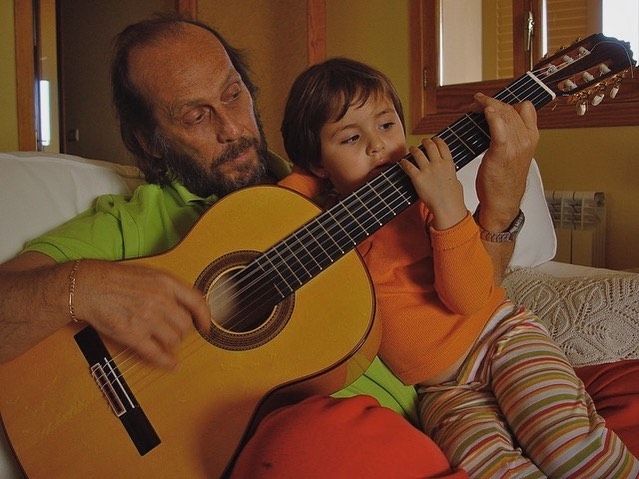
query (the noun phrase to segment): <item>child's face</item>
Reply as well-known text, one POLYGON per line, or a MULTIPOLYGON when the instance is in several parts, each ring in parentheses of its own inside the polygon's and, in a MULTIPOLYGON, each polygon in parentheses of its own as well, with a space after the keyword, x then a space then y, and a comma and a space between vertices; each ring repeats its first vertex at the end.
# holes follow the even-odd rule
POLYGON ((390 99, 380 95, 372 95, 362 106, 351 106, 339 121, 326 123, 320 131, 322 166, 310 168, 317 175, 330 180, 338 194, 345 195, 353 191, 407 153, 405 137, 400 119, 390 99))

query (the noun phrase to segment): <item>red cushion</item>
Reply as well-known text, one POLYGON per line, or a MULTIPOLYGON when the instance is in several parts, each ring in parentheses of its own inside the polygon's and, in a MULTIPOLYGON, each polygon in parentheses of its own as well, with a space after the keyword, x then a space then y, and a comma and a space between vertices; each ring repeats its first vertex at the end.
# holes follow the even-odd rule
POLYGON ((635 456, 639 457, 639 360, 628 360, 607 364, 583 367, 576 369, 577 374, 585 384, 586 389, 593 399, 598 412, 605 418, 608 427, 615 431, 635 456))
POLYGON ((363 477, 370 479, 432 478, 463 479, 469 477, 462 471, 451 473, 448 461, 435 443, 398 414, 380 405, 375 399, 369 396, 356 396, 352 398, 342 399, 315 396, 292 406, 282 408, 268 415, 260 424, 255 434, 247 444, 238 459, 231 479, 302 478, 333 479, 363 477))

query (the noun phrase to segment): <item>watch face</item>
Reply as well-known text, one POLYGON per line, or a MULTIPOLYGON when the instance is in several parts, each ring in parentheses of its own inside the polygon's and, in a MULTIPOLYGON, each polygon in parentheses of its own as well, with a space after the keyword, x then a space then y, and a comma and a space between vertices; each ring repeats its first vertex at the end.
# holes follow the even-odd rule
POLYGON ((523 211, 520 210, 519 213, 507 231, 507 232, 511 233, 515 233, 515 234, 519 232, 523 226, 525 221, 525 217, 523 211))

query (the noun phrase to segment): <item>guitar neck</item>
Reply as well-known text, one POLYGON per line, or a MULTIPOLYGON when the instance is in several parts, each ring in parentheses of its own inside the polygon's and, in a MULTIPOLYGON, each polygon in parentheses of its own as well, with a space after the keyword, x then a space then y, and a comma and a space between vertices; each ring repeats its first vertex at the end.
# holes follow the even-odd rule
MULTIPOLYGON (((415 202, 418 197, 408 177, 397 163, 389 168, 359 188, 334 206, 322 213, 285 239, 267 251, 246 268, 246 274, 253 274, 254 268, 258 268, 273 282, 273 286, 283 299, 354 248, 361 242, 415 202)), ((457 171, 488 148, 490 140, 488 124, 482 113, 470 112, 436 135, 445 140, 451 151, 457 171)), ((510 105, 529 99, 538 109, 554 99, 554 94, 531 74, 526 74, 513 82, 494 97, 510 105)))
MULTIPOLYGON (((445 141, 450 148, 457 171, 489 148, 490 138, 488 123, 483 113, 477 112, 468 112, 449 126, 435 135, 445 141)), ((538 110, 554 99, 557 96, 530 72, 513 81, 493 97, 507 104, 514 104, 529 100, 538 110)))

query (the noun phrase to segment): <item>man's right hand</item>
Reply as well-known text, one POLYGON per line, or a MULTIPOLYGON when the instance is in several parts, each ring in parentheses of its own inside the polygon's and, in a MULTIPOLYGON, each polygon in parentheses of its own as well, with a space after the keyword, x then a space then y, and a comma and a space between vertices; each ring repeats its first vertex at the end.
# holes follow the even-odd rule
MULTIPOLYGON (((119 262, 84 260, 78 266, 73 302, 76 317, 88 323, 103 335, 132 350, 148 362, 161 367, 170 368, 176 365, 177 348, 184 336, 196 325, 203 331, 209 328, 211 319, 209 309, 201 293, 168 273, 144 266, 119 262)), ((48 257, 38 253, 27 252, 0 266, 0 333, 0 361, 8 360, 22 353, 70 321, 69 306, 69 277, 73 263, 57 264, 48 257)))
POLYGON ((159 366, 170 368, 176 366, 176 351, 181 341, 194 325, 205 332, 210 326, 210 313, 202 294, 171 275, 159 270, 138 265, 124 263, 85 260, 80 263, 76 277, 75 309, 78 319, 88 322, 100 333, 133 350, 145 359, 159 366))

